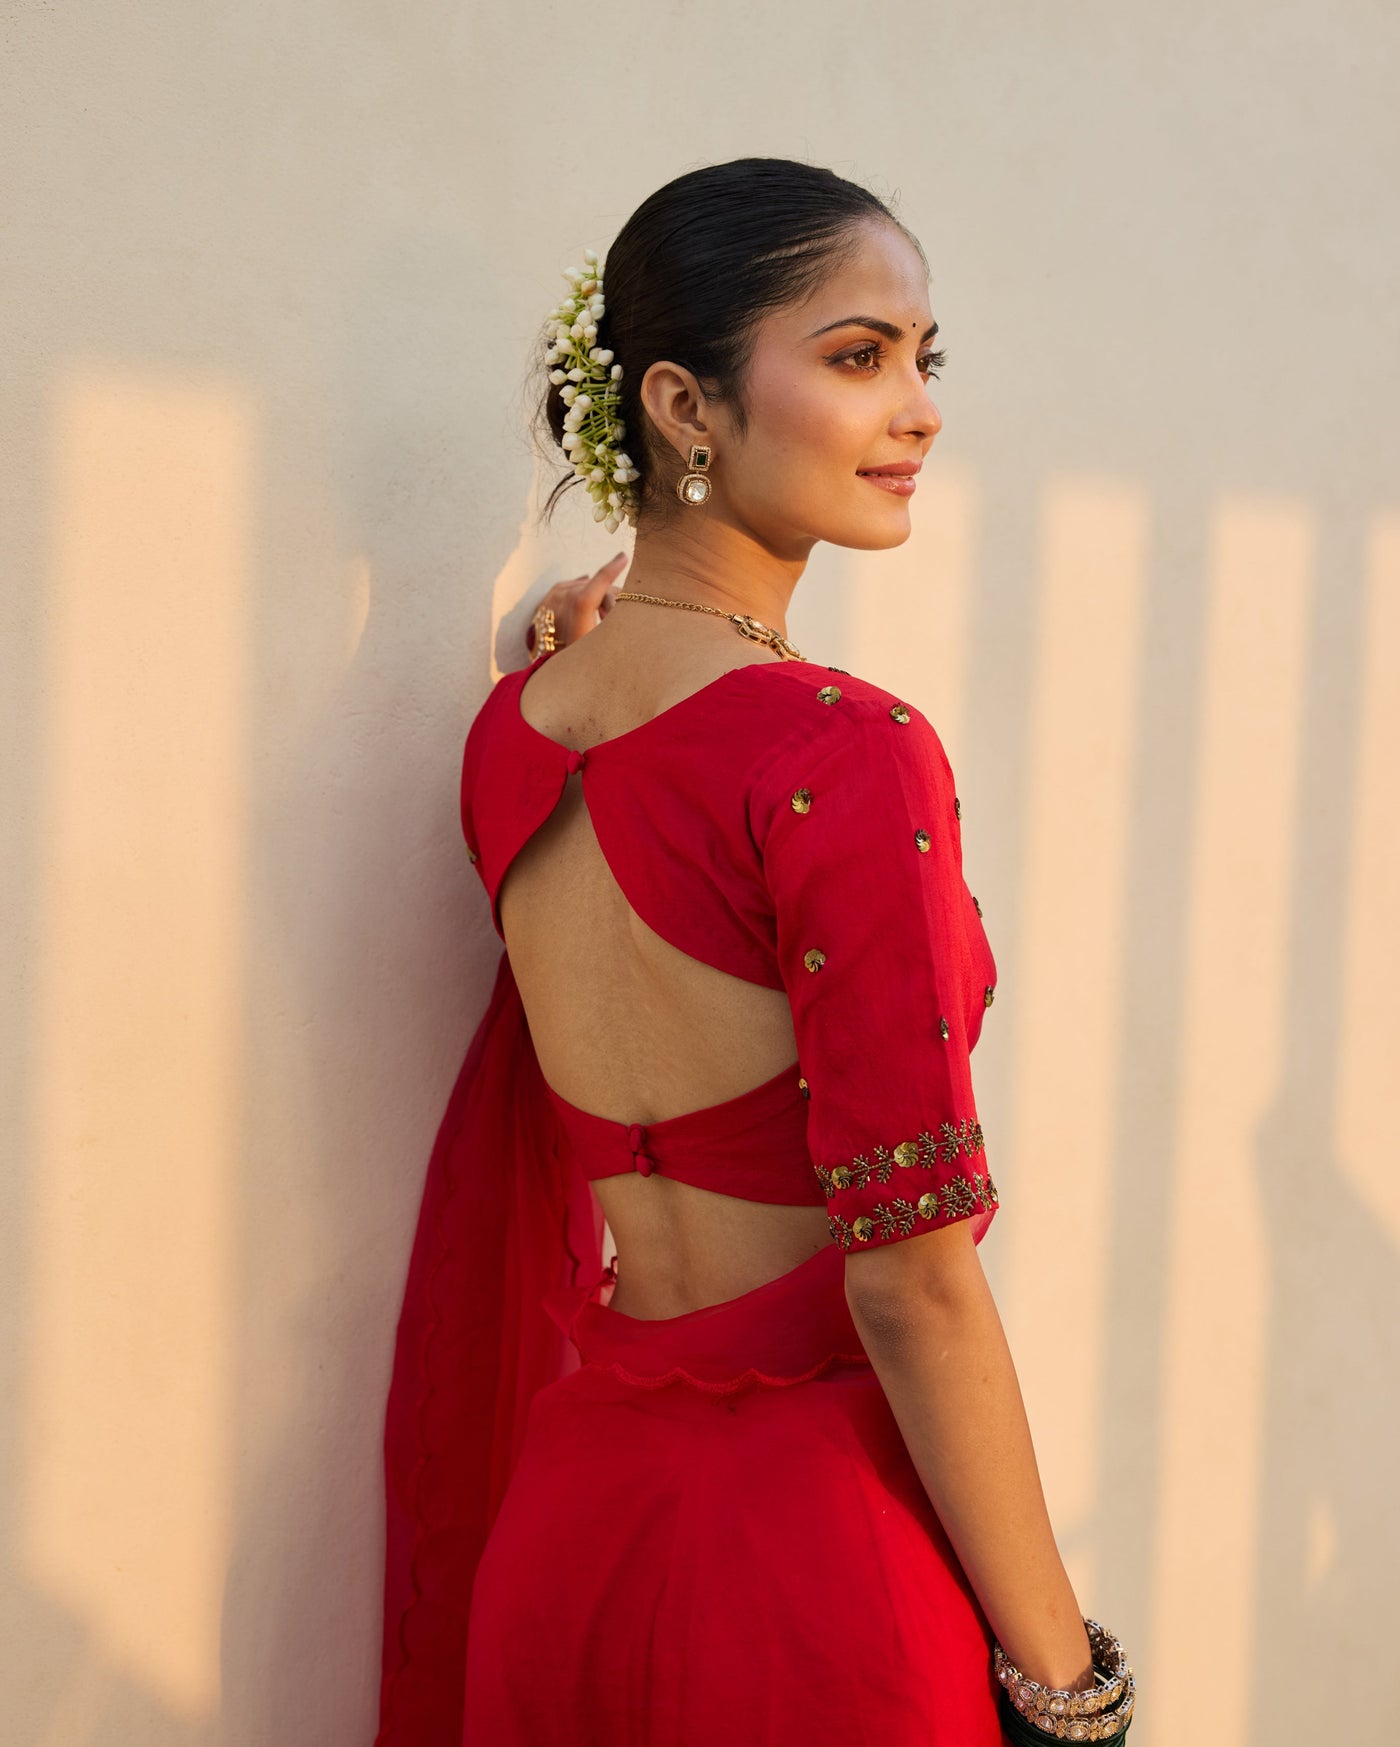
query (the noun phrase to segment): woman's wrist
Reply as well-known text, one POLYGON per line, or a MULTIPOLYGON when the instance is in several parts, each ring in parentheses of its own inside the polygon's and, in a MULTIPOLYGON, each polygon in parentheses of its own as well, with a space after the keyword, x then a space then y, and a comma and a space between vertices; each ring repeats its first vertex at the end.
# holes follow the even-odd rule
POLYGON ((1049 1685, 1034 1680, 1012 1662, 999 1642, 993 1644, 993 1672, 1002 1689, 1003 1727, 1013 1740, 1067 1739, 1073 1741, 1095 1741, 1121 1738, 1128 1728, 1136 1701, 1133 1673, 1118 1639, 1099 1623, 1085 1616, 1082 1621, 1090 1647, 1092 1683, 1088 1688, 1049 1685))
POLYGON ((1092 1644, 1067 1577, 1062 1575, 1061 1588, 1052 1594, 1048 1582, 1040 1589, 1041 1605, 1031 1622, 1018 1617, 1016 1630, 1006 1621, 1006 1632, 997 1631, 996 1638, 1008 1660, 1024 1677, 1046 1687, 1061 1690, 1091 1690, 1096 1679, 1092 1644))

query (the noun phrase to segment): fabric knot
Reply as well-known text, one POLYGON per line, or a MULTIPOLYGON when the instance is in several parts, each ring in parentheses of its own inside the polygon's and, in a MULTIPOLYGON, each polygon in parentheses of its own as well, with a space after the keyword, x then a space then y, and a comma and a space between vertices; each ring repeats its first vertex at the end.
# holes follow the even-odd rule
POLYGON ((584 752, 570 748, 567 759, 567 769, 570 774, 577 772, 584 766, 586 756, 584 752))
POLYGON ((646 1136, 645 1126, 634 1122, 628 1129, 628 1140, 633 1154, 635 1168, 641 1176, 650 1176, 655 1167, 654 1159, 644 1150, 646 1136))

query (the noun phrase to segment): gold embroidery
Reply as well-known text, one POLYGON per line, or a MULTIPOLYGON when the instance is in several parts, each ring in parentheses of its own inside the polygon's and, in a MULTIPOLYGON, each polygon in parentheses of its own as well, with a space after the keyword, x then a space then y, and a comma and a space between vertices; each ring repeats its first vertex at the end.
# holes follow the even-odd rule
POLYGON ((915 831, 915 845, 920 852, 927 852, 931 846, 931 835, 925 830, 921 828, 915 831))
POLYGON ((842 694, 840 688, 835 685, 826 685, 819 689, 816 695, 819 701, 828 704, 833 704, 841 698, 842 694))
POLYGON ((812 791, 805 787, 800 787, 793 792, 791 799, 791 805, 794 812, 805 815, 810 809, 812 798, 812 791))
POLYGON ((799 1090, 804 1098, 810 1099, 810 1090, 806 1078, 799 1075, 798 1084, 799 1090))
POLYGON ((825 963, 825 954, 820 948, 812 948, 805 953, 803 962, 808 970, 814 972, 818 971, 825 963))
POLYGON ((984 1007, 991 1007, 994 997, 994 989, 992 985, 988 985, 985 989, 984 994, 984 1007))
POLYGON ((950 1179, 940 1191, 925 1191, 914 1205, 902 1197, 894 1196, 889 1204, 877 1203, 868 1214, 863 1214, 848 1222, 838 1213, 828 1210, 828 1226, 834 1240, 842 1250, 850 1249, 853 1242, 868 1243, 876 1236, 885 1241, 907 1236, 915 1229, 916 1217, 930 1222, 942 1214, 952 1220, 967 1217, 978 1209, 988 1210, 999 1205, 999 1194, 989 1174, 974 1173, 970 1179, 961 1175, 950 1179))
POLYGON ((954 808, 955 816, 959 821, 961 818, 961 813, 960 802, 956 794, 954 797, 954 808))
POLYGON ((972 894, 972 900, 979 918, 983 915, 982 907, 975 894, 972 894))
POLYGON ((959 1123, 946 1122, 940 1125, 939 1138, 929 1131, 922 1131, 915 1140, 900 1141, 893 1149, 876 1143, 867 1153, 856 1154, 850 1161, 828 1169, 814 1162, 814 1169, 825 1195, 849 1188, 864 1189, 873 1180, 883 1185, 890 1181, 892 1167, 896 1165, 906 1168, 917 1164, 930 1168, 985 1151, 983 1131, 977 1119, 965 1118, 959 1123))
POLYGON ((939 1031, 941 1038, 946 1040, 950 1034, 950 1029, 947 1020, 945 1016, 940 1015, 939 1031))
POLYGON ((888 711, 891 717, 896 723, 907 724, 911 719, 910 712, 903 703, 897 703, 888 711))

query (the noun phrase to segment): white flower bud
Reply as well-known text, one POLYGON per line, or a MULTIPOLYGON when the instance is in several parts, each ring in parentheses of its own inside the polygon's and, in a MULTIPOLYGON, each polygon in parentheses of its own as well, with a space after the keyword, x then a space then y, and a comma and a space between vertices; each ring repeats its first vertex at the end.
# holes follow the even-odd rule
POLYGON ((586 393, 581 392, 577 396, 573 404, 580 410, 589 408, 592 404, 592 398, 586 393))
POLYGON ((551 384, 558 385, 565 383, 567 381, 567 377, 564 371, 556 369, 549 373, 549 380, 551 384))
POLYGON ((623 373, 622 368, 620 364, 613 364, 610 371, 610 377, 614 380, 620 379, 623 373))

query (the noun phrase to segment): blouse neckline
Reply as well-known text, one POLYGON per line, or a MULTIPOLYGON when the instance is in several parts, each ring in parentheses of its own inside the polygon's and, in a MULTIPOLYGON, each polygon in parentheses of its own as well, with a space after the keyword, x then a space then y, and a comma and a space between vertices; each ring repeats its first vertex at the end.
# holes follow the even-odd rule
POLYGON ((739 674, 755 669, 810 664, 791 660, 757 661, 742 664, 730 669, 631 728, 582 748, 571 747, 547 734, 528 721, 523 712, 522 699, 526 684, 535 671, 560 650, 554 649, 542 653, 524 670, 516 687, 513 710, 514 717, 530 734, 561 752, 592 755, 601 750, 618 746, 633 739, 711 694, 739 674))

